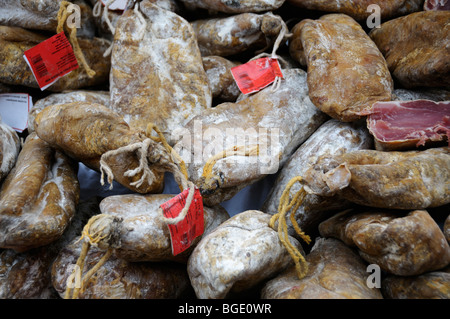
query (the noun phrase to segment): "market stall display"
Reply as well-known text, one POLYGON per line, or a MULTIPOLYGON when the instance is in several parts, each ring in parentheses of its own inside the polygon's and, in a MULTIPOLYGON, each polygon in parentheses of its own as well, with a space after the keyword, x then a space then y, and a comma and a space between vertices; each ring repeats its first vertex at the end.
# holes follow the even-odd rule
POLYGON ((331 1, 307 0, 90 0, 56 1, 42 0, 0 1, 0 299, 372 299, 450 299, 450 96, 449 83, 450 13, 447 0, 331 1))

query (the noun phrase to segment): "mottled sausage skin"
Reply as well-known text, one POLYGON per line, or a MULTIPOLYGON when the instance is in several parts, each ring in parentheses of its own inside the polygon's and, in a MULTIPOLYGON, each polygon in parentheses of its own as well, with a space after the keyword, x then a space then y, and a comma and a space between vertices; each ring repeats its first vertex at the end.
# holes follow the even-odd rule
POLYGON ((358 112, 369 107, 376 101, 391 101, 393 89, 393 82, 383 55, 357 22, 349 16, 342 14, 328 14, 317 20, 306 19, 296 25, 292 31, 294 35, 293 42, 298 50, 297 59, 300 63, 306 63, 308 72, 308 85, 310 99, 318 108, 332 117, 342 121, 353 121, 361 118, 358 112), (299 36, 299 40, 295 40, 295 35, 299 36))
POLYGON ((74 164, 67 156, 55 150, 33 133, 28 136, 20 153, 15 166, 3 183, 0 193, 0 247, 13 249, 20 252, 49 244, 60 237, 73 217, 79 198, 79 185, 74 164))
MULTIPOLYGON (((83 163, 92 169, 99 170, 101 156, 105 153, 135 143, 142 142, 145 136, 130 128, 126 122, 116 113, 104 106, 96 103, 80 102, 75 102, 64 104, 52 105, 45 108, 36 116, 34 126, 36 132, 39 137, 54 147, 59 149, 71 157, 83 163)), ((139 166, 139 155, 135 152, 125 152, 106 160, 113 172, 115 180, 124 186, 140 193, 158 192, 162 191, 163 181, 163 173, 153 170, 156 177, 152 183, 145 181, 139 188, 129 184, 141 178, 141 172, 133 177, 125 176, 125 172, 139 166)))
POLYGON ((380 17, 383 20, 390 19, 394 17, 411 13, 422 9, 423 0, 330 0, 286 0, 290 3, 301 8, 326 12, 333 12, 346 14, 359 21, 366 19, 375 12, 369 5, 378 5, 380 17))
POLYGON ((428 149, 424 151, 390 152, 371 150, 362 150, 350 152, 337 157, 324 156, 312 167, 305 174, 305 187, 310 192, 327 196, 338 193, 348 200, 361 205, 381 208, 404 209, 422 209, 441 206, 450 203, 450 151, 449 147, 428 149))
POLYGON ((422 11, 388 21, 380 25, 380 28, 373 29, 369 34, 371 38, 376 44, 385 57, 386 61, 394 79, 398 81, 400 85, 406 88, 427 87, 439 87, 450 88, 450 48, 449 44, 450 34, 450 11, 422 11))

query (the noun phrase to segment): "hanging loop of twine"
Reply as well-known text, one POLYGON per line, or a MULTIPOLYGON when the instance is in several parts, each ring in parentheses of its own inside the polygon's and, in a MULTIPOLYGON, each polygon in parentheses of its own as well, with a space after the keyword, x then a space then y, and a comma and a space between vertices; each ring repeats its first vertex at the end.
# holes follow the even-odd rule
POLYGON ((166 224, 175 225, 179 223, 180 221, 184 220, 187 214, 188 213, 193 200, 195 190, 195 186, 192 182, 188 181, 187 183, 187 187, 185 188, 189 189, 188 196, 187 194, 185 205, 181 211, 178 215, 178 216, 171 218, 165 217, 161 208, 162 207, 159 207, 159 211, 162 217, 162 219, 166 224))
POLYGON ((270 54, 263 52, 259 54, 250 60, 252 60, 257 59, 261 57, 265 57, 269 56, 274 59, 276 59, 280 58, 276 53, 282 41, 291 37, 293 33, 289 33, 289 29, 287 25, 281 17, 275 15, 271 12, 268 12, 265 14, 279 21, 281 28, 279 33, 273 45, 272 51, 271 54, 270 54))
MULTIPOLYGON (((112 24, 112 23, 109 17, 109 8, 111 5, 115 0, 109 0, 105 3, 103 13, 102 15, 102 8, 103 6, 101 0, 98 0, 94 6, 93 9, 93 16, 97 18, 101 16, 102 18, 106 23, 109 29, 113 36, 114 36, 115 32, 115 28, 112 24)), ((113 40, 111 44, 108 48, 107 48, 103 55, 103 57, 107 57, 111 54, 114 42, 113 40)))
POLYGON ((288 228, 286 220, 286 215, 290 210, 290 220, 297 234, 309 245, 312 239, 302 231, 297 222, 294 214, 301 205, 304 199, 307 194, 305 190, 301 187, 290 200, 290 192, 293 185, 298 182, 302 182, 302 177, 296 176, 289 181, 281 195, 277 213, 273 215, 269 222, 269 226, 275 230, 275 223, 278 222, 277 232, 280 240, 294 261, 298 279, 305 277, 308 271, 308 265, 305 259, 298 249, 289 241, 288 228))
POLYGON ((171 163, 169 163, 167 169, 173 174, 174 178, 178 185, 181 191, 189 189, 188 195, 186 199, 185 205, 179 215, 173 218, 169 218, 165 217, 160 206, 159 209, 163 221, 167 224, 175 225, 181 221, 185 218, 188 212, 192 202, 194 196, 195 188, 195 184, 188 180, 188 174, 187 169, 185 163, 176 151, 169 145, 160 129, 154 124, 150 123, 147 127, 146 131, 146 135, 152 138, 154 141, 162 143, 167 152, 171 155, 171 163), (150 132, 155 131, 159 137, 152 136, 150 132))
POLYGON ((108 14, 109 12, 109 8, 114 1, 117 1, 115 0, 108 0, 105 5, 102 16, 112 34, 114 35, 115 33, 115 28, 112 24, 108 14))
POLYGON ((101 15, 102 5, 101 0, 97 0, 97 1, 93 7, 93 11, 92 9, 93 15, 95 17, 99 17, 101 15))
MULTIPOLYGON (((87 74, 90 79, 97 73, 91 69, 87 62, 83 53, 79 45, 77 37, 77 31, 75 27, 71 27, 67 26, 69 30, 69 39, 72 45, 76 59, 83 67, 87 74)), ((64 31, 64 26, 69 15, 68 8, 69 5, 74 5, 68 1, 61 1, 60 7, 57 16, 57 21, 58 21, 56 33, 60 33, 64 31)))
MULTIPOLYGON (((292 33, 289 33, 289 29, 288 29, 287 25, 281 17, 274 15, 271 11, 265 14, 277 19, 280 23, 281 29, 274 43, 271 54, 263 52, 250 59, 250 61, 258 59, 264 57, 269 57, 278 60, 282 62, 286 65, 288 64, 283 58, 277 55, 277 51, 282 41, 292 36, 292 33)), ((272 92, 276 91, 280 88, 282 78, 278 76, 276 76, 271 88, 272 92)))

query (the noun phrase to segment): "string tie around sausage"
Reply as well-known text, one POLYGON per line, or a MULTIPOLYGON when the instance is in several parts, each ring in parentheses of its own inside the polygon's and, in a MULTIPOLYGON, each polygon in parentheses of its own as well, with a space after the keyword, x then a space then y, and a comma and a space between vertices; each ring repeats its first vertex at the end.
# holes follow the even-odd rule
POLYGON ((119 155, 123 153, 128 153, 136 151, 140 153, 139 166, 136 168, 128 171, 123 174, 128 177, 133 177, 142 172, 141 178, 137 181, 129 183, 130 185, 140 187, 145 180, 150 184, 152 184, 155 178, 155 175, 149 167, 146 151, 147 153, 152 141, 151 139, 145 139, 144 141, 132 144, 119 148, 115 150, 111 150, 103 154, 100 159, 100 167, 101 177, 100 181, 102 186, 104 185, 104 176, 106 173, 107 180, 110 185, 109 189, 112 190, 113 188, 114 173, 110 167, 107 163, 107 161, 110 157, 114 157, 119 155))
POLYGON ((224 177, 222 173, 214 174, 213 172, 213 168, 217 161, 228 157, 235 156, 259 156, 259 144, 250 147, 244 146, 234 146, 230 148, 216 154, 210 157, 204 165, 201 180, 200 192, 204 195, 207 195, 215 192, 219 188, 221 187, 224 181, 224 177))
POLYGON ((298 182, 301 183, 303 177, 297 176, 289 181, 281 195, 277 213, 270 218, 269 225, 271 228, 275 229, 275 223, 278 222, 277 229, 279 239, 286 249, 294 261, 298 278, 301 279, 308 273, 308 264, 307 262, 297 247, 292 244, 289 239, 287 222, 286 221, 286 215, 290 210, 290 220, 297 234, 309 245, 312 239, 302 231, 295 218, 295 213, 302 204, 307 193, 302 186, 290 200, 290 192, 293 185, 298 182))
POLYGON ((106 262, 112 254, 114 249, 120 247, 120 235, 122 219, 106 214, 99 214, 90 218, 88 222, 83 228, 82 235, 77 242, 82 241, 81 251, 75 267, 72 273, 67 279, 66 284, 65 299, 77 299, 81 293, 82 294, 90 279, 106 262), (88 271, 82 276, 89 250, 93 246, 106 251, 100 260, 88 271))
POLYGON ((113 188, 114 173, 108 164, 108 159, 112 157, 116 157, 123 153, 139 152, 139 166, 133 169, 127 171, 123 174, 128 177, 133 177, 139 174, 142 174, 139 180, 130 183, 131 186, 140 187, 145 180, 151 185, 156 177, 150 167, 151 163, 156 168, 167 171, 172 172, 181 190, 185 188, 183 184, 183 178, 187 180, 188 176, 185 163, 172 147, 168 143, 160 129, 155 124, 149 123, 145 133, 146 137, 143 141, 124 146, 114 150, 111 150, 103 154, 100 159, 100 171, 101 175, 100 179, 101 185, 104 185, 104 179, 106 173, 107 180, 110 185, 109 190, 113 188), (150 131, 155 131, 159 136, 152 136, 150 131))
MULTIPOLYGON (((97 73, 92 69, 91 69, 87 62, 83 53, 79 45, 77 37, 77 31, 76 27, 69 27, 67 24, 67 28, 69 29, 69 41, 71 42, 74 52, 76 58, 79 64, 80 62, 90 79, 97 73)), ((64 31, 64 25, 66 25, 66 21, 70 13, 68 11, 68 6, 72 5, 72 3, 68 1, 61 1, 59 10, 57 16, 57 23, 58 21, 56 33, 58 34, 64 31)))
POLYGON ((114 175, 107 162, 110 157, 117 156, 122 153, 139 151, 139 167, 127 171, 123 174, 128 177, 133 177, 142 172, 141 178, 137 181, 130 183, 130 185, 139 187, 146 179, 150 185, 155 177, 150 168, 150 163, 162 170, 172 173, 181 191, 189 188, 189 191, 185 206, 181 213, 175 218, 165 218, 163 215, 163 220, 167 223, 172 224, 177 223, 185 217, 188 211, 194 195, 194 184, 188 178, 188 173, 185 163, 180 156, 168 143, 160 129, 154 123, 149 123, 146 130, 145 135, 148 137, 141 142, 128 145, 115 150, 111 150, 103 154, 100 159, 101 184, 104 185, 104 174, 106 173, 109 184, 112 190, 114 175), (154 130, 158 136, 153 136, 152 133, 154 130))
POLYGON ((109 7, 117 0, 109 0, 105 3, 103 13, 102 12, 102 4, 101 0, 98 0, 94 6, 93 9, 93 15, 94 17, 98 17, 102 16, 103 19, 106 23, 109 29, 113 36, 115 33, 115 28, 112 24, 108 14, 109 7))
MULTIPOLYGON (((103 6, 101 0, 98 0, 94 6, 93 9, 93 16, 97 18, 101 16, 102 16, 103 21, 105 21, 112 35, 114 36, 115 32, 115 27, 113 26, 109 17, 109 9, 110 5, 116 0, 109 0, 105 3, 103 13, 102 12, 102 8, 103 6)), ((114 42, 111 43, 111 44, 104 53, 102 57, 106 57, 111 54, 114 42)))
MULTIPOLYGON (((289 29, 288 29, 287 25, 281 17, 274 15, 270 12, 266 14, 280 21, 281 29, 274 43, 271 54, 263 52, 250 59, 250 61, 258 59, 264 57, 268 57, 282 61, 286 66, 287 62, 284 59, 277 55, 277 51, 282 41, 292 36, 292 33, 289 33, 289 29)), ((277 91, 281 84, 282 77, 276 76, 271 89, 273 92, 277 91)))

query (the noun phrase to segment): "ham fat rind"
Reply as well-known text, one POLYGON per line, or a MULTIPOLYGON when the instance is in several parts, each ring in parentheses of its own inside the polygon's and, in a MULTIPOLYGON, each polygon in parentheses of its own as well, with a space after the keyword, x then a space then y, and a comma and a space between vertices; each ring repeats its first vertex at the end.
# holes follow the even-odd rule
POLYGON ((369 130, 375 139, 377 149, 384 150, 401 150, 412 149, 421 146, 426 146, 430 142, 442 142, 449 139, 450 133, 450 101, 436 102, 428 100, 414 100, 412 101, 402 101, 380 102, 375 103, 368 112, 367 124, 369 130))

